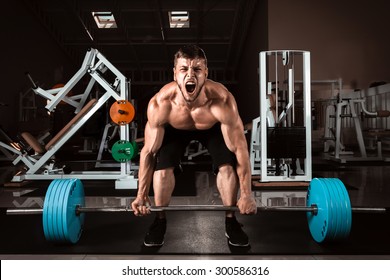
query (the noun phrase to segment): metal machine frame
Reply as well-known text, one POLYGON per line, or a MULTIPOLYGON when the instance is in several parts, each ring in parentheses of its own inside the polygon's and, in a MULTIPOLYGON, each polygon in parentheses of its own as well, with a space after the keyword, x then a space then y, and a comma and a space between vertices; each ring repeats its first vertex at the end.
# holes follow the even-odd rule
MULTIPOLYGON (((369 111, 367 108, 367 100, 368 92, 364 91, 355 91, 351 93, 340 93, 335 104, 330 105, 326 107, 324 152, 327 153, 326 158, 343 163, 355 161, 389 161, 389 158, 382 154, 382 138, 389 138, 390 134, 386 130, 378 132, 378 137, 373 136, 376 139, 368 139, 364 133, 364 126, 361 120, 362 116, 370 118, 376 118, 383 117, 376 111, 369 111), (355 131, 359 152, 357 154, 353 151, 346 148, 342 140, 342 132, 346 124, 346 119, 348 119, 355 131), (369 154, 367 150, 367 145, 372 150, 376 150, 376 154, 369 154), (370 143, 370 146, 365 143, 371 140, 376 144, 370 143), (330 146, 333 146, 334 151, 330 152, 330 146)), ((379 94, 388 93, 390 89, 390 83, 376 88, 371 88, 367 91, 371 91, 375 94, 379 94)), ((386 118, 389 115, 388 111, 380 111, 387 112, 386 118)), ((375 131, 371 133, 375 135, 375 131)))
MULTIPOLYGON (((84 60, 80 69, 64 86, 56 89, 45 90, 35 85, 34 81, 30 78, 33 85, 34 92, 48 100, 46 110, 53 111, 60 102, 63 101, 75 107, 75 113, 79 113, 85 104, 96 81, 106 91, 97 101, 95 105, 83 116, 50 148, 41 156, 34 158, 25 153, 21 154, 12 162, 16 164, 20 161, 24 162, 27 167, 27 171, 15 175, 12 180, 14 182, 26 180, 50 180, 58 178, 73 178, 97 180, 116 180, 115 185, 117 189, 137 189, 137 181, 134 176, 134 169, 131 162, 126 162, 120 163, 120 171, 82 171, 78 172, 74 171, 69 174, 65 174, 61 168, 55 169, 51 164, 47 165, 56 153, 86 122, 89 118, 111 98, 118 100, 129 100, 129 95, 130 81, 113 65, 97 50, 92 48, 87 51, 84 60), (85 75, 89 75, 91 78, 83 94, 68 97, 67 95, 70 91, 85 75), (109 83, 105 78, 103 74, 109 70, 115 77, 115 82, 109 83)), ((130 141, 130 129, 128 124, 120 126, 120 139, 130 141)))
MULTIPOLYGON (((260 116, 252 121, 252 129, 250 151, 250 158, 252 169, 252 175, 256 176, 260 175, 259 182, 295 182, 302 181, 307 182, 312 180, 311 133, 311 100, 310 53, 306 51, 286 50, 278 51, 265 51, 259 53, 260 71, 259 79, 260 83, 260 116), (300 132, 304 131, 305 153, 303 169, 300 163, 300 159, 287 158, 280 158, 280 172, 275 172, 277 163, 275 159, 267 156, 269 146, 268 139, 269 129, 279 129, 290 128, 293 130, 298 127, 294 124, 298 113, 296 97, 296 89, 301 86, 303 96, 301 118, 303 123, 300 127, 300 132), (293 175, 289 166, 293 164, 296 168, 297 173, 293 175), (271 94, 274 94, 275 106, 271 106, 271 94), (298 64, 300 57, 302 61, 298 64)), ((286 138, 285 141, 291 141, 286 138)))

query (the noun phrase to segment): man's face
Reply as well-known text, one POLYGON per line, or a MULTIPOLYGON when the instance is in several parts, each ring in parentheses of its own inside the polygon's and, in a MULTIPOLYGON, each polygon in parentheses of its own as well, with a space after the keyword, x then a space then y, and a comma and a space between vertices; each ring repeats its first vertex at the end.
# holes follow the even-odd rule
POLYGON ((207 77, 208 71, 206 64, 204 59, 195 58, 197 59, 178 58, 174 70, 174 79, 177 83, 184 98, 187 103, 193 102, 199 95, 203 87, 207 77))

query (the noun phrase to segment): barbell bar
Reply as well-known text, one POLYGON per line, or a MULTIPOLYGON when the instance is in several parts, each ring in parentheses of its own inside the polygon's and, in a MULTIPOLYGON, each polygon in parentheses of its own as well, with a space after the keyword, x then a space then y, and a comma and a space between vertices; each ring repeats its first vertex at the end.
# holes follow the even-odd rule
MULTIPOLYGON (((314 178, 310 183, 307 193, 307 206, 299 206, 283 207, 277 206, 271 207, 259 206, 257 211, 291 211, 306 212, 310 232, 314 240, 319 243, 347 238, 350 234, 352 221, 352 212, 379 213, 385 213, 387 208, 361 207, 351 207, 349 197, 346 189, 343 183, 337 178, 314 178)), ((114 207, 86 207, 83 185, 79 179, 57 179, 52 181, 46 193, 43 208, 23 208, 7 209, 7 215, 19 215, 42 214, 43 229, 45 237, 48 241, 67 243, 77 243, 81 236, 84 224, 85 214, 89 212, 129 212, 133 211, 130 206, 114 207)), ((174 205, 163 207, 150 206, 150 212, 169 211, 238 211, 238 207, 232 206, 208 205, 174 205)))
MULTIPOLYGON (((239 208, 235 206, 209 205, 172 205, 170 206, 151 206, 147 208, 152 212, 174 211, 232 211, 234 212, 239 211, 239 208)), ((276 212, 282 211, 293 212, 308 212, 317 213, 318 209, 316 205, 310 206, 288 206, 284 207, 278 206, 261 206, 257 207, 257 211, 271 212, 275 211, 276 212)), ((133 209, 129 206, 105 207, 86 207, 76 206, 75 210, 77 215, 81 213, 106 212, 133 212, 133 209)), ((19 208, 7 209, 7 215, 36 215, 43 214, 44 208, 31 208, 27 207, 25 208, 19 208)), ((351 207, 352 212, 369 213, 385 213, 387 208, 362 207, 351 207)))

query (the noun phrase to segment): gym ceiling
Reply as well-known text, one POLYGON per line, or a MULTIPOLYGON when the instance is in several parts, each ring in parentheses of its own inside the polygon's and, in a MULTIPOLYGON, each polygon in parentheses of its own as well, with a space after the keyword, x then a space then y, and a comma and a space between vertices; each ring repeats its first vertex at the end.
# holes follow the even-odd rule
POLYGON ((211 77, 225 83, 235 83, 238 63, 244 48, 244 44, 258 0, 216 0, 212 1, 198 0, 189 1, 167 0, 117 0, 113 1, 103 0, 34 0, 24 2, 52 36, 66 54, 76 65, 80 65, 87 49, 91 47, 98 49, 113 64, 128 77, 132 80, 132 84, 147 85, 156 85, 171 81, 173 55, 181 45, 192 43, 201 46, 207 54, 211 77), (117 28, 98 28, 96 20, 98 16, 102 19, 100 23, 117 28), (114 16, 115 23, 109 18, 110 14, 114 16), (103 13, 102 17, 92 12, 103 13), (103 22, 108 19, 108 23, 103 22))

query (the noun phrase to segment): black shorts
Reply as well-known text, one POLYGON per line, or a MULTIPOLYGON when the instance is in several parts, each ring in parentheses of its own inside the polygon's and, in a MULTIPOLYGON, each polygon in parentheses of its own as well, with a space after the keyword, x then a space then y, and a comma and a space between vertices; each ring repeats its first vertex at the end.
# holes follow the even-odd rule
POLYGON ((213 170, 216 175, 221 165, 228 164, 235 167, 236 163, 236 159, 235 154, 228 149, 223 138, 220 123, 218 123, 211 128, 206 130, 182 130, 176 129, 169 125, 165 126, 165 133, 162 145, 157 154, 155 170, 159 170, 174 167, 178 167, 187 146, 191 141, 196 140, 200 142, 208 151, 212 158, 213 170))

